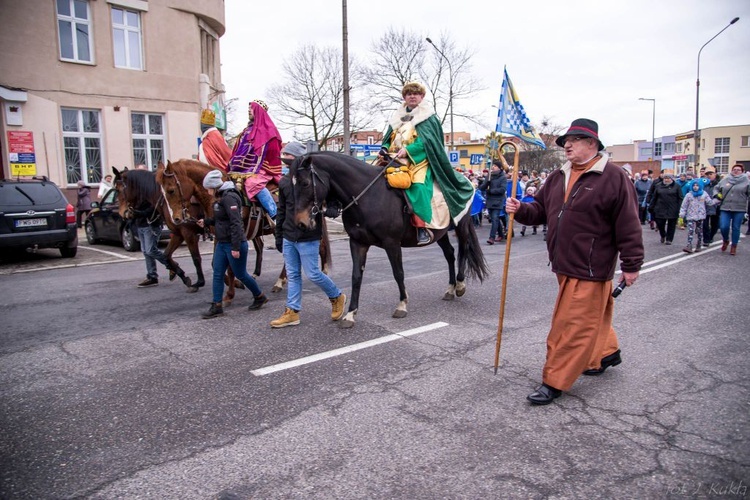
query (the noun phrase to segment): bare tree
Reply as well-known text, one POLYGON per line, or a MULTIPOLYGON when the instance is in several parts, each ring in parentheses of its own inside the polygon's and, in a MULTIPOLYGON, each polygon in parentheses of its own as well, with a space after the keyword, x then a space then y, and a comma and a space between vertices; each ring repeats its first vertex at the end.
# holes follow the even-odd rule
POLYGON ((404 30, 398 31, 390 27, 387 32, 372 45, 373 62, 363 69, 364 78, 371 96, 371 106, 376 110, 385 113, 402 102, 401 89, 406 82, 417 80, 423 83, 432 102, 438 117, 444 123, 449 114, 450 95, 452 82, 454 118, 462 118, 475 121, 471 114, 463 112, 461 108, 461 101, 471 97, 482 88, 471 73, 471 58, 474 54, 467 49, 458 49, 448 35, 442 34, 435 44, 445 55, 445 59, 418 34, 404 30))
MULTIPOLYGON (((278 123, 294 129, 294 137, 299 140, 314 140, 321 148, 331 138, 343 134, 343 66, 341 50, 329 48, 319 48, 313 45, 300 47, 283 65, 284 82, 269 89, 269 100, 279 109, 275 117, 278 123)), ((360 130, 368 125, 368 119, 356 113, 352 115, 352 130, 360 130)), ((355 62, 350 61, 350 83, 359 81, 355 62)), ((356 110, 356 94, 349 106, 356 110)))

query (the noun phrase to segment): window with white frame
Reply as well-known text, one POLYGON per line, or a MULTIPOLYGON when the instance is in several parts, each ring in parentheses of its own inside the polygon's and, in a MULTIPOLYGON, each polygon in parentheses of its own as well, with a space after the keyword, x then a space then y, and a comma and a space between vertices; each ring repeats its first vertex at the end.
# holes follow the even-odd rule
POLYGON ((159 162, 164 162, 166 157, 165 148, 165 140, 164 119, 163 115, 142 113, 131 113, 131 126, 133 146, 134 166, 145 165, 149 170, 153 171, 157 167, 159 162))
POLYGON ((683 143, 676 143, 676 153, 682 153, 683 151, 683 143))
POLYGON ((66 177, 68 184, 75 184, 81 180, 88 184, 95 184, 101 182, 102 176, 102 139, 100 121, 100 112, 96 110, 76 109, 66 109, 61 109, 63 142, 66 172, 66 177))
POLYGON ((88 0, 56 0, 59 47, 61 59, 66 61, 92 63, 92 42, 90 9, 88 0))
POLYGON ((741 136, 741 147, 750 147, 750 136, 741 136))
POLYGON ((136 11, 132 11, 117 7, 113 7, 111 12, 113 35, 114 57, 115 66, 119 68, 135 69, 139 70, 143 69, 142 52, 142 39, 140 13, 136 11))
POLYGON ((729 172, 729 156, 718 156, 713 158, 713 165, 716 169, 717 173, 721 174, 725 174, 729 172))
POLYGON ((723 138, 715 138, 714 154, 729 154, 730 142, 730 138, 727 137, 723 138))
POLYGON ((663 146, 663 150, 664 154, 670 154, 674 152, 675 148, 675 143, 664 143, 663 146))

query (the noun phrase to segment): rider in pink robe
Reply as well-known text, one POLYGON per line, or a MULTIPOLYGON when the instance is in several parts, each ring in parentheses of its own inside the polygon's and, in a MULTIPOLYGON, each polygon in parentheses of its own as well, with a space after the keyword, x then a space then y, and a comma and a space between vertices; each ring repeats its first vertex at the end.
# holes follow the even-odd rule
POLYGON ((249 107, 249 121, 248 125, 241 134, 232 152, 229 162, 229 173, 248 174, 244 179, 244 186, 248 199, 256 198, 270 216, 275 218, 276 212, 276 205, 266 186, 269 181, 274 180, 277 184, 281 177, 282 163, 280 157, 282 141, 280 134, 267 112, 267 106, 261 101, 251 101, 249 107))

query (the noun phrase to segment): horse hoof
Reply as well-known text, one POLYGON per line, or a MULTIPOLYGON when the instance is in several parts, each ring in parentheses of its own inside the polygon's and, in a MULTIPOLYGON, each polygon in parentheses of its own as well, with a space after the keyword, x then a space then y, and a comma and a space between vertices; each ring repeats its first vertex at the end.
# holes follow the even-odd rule
POLYGON ((188 288, 186 292, 189 293, 195 293, 199 291, 199 287, 197 286, 192 286, 188 288))
POLYGON ((348 328, 352 328, 354 325, 354 321, 350 320, 343 318, 345 319, 342 319, 337 322, 340 329, 341 328, 348 329, 348 328))
POLYGON ((170 282, 174 280, 175 279, 177 275, 174 271, 170 271, 169 274, 169 278, 168 278, 170 282))
POLYGON ((407 316, 408 312, 408 311, 398 309, 396 310, 395 310, 392 316, 394 318, 403 318, 407 316))
POLYGON ((272 293, 277 293, 283 290, 283 288, 278 286, 274 285, 271 290, 272 293))
POLYGON ((443 300, 447 301, 451 301, 454 300, 455 296, 454 294, 449 293, 445 293, 442 299, 443 300))
POLYGON ((466 287, 457 287, 455 292, 456 294, 456 296, 461 297, 465 294, 466 290, 466 287))

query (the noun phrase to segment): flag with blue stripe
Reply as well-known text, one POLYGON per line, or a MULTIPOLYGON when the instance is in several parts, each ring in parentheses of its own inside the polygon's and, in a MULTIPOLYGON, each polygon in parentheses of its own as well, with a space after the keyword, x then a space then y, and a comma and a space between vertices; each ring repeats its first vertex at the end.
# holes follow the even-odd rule
POLYGON ((501 91, 496 126, 496 132, 515 136, 525 141, 540 147, 546 150, 546 146, 540 137, 534 130, 530 122, 507 73, 507 69, 504 69, 504 78, 501 91))

